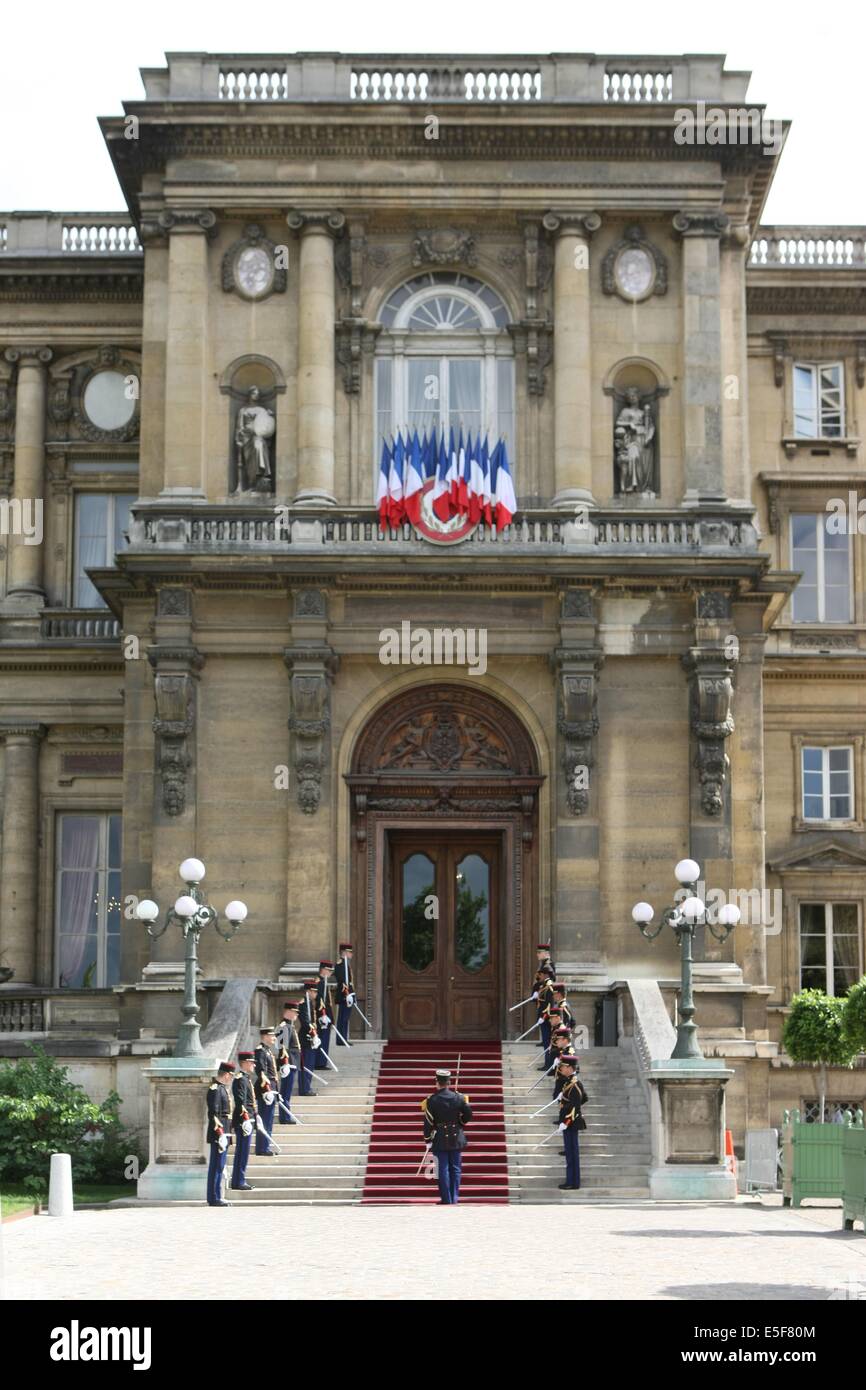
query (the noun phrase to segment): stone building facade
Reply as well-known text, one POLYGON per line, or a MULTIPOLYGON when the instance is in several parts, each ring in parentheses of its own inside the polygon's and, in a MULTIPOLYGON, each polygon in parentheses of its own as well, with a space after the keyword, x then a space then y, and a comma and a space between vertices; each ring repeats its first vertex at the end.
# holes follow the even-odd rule
MULTIPOLYGON (((3 789, 0 948, 0 1051, 14 1056, 34 1037, 71 1062, 96 1095, 117 1086, 134 1117, 144 1117, 143 1066, 171 1045, 179 1019, 180 937, 151 940, 128 914, 144 895, 171 904, 185 856, 204 859, 211 900, 245 899, 250 918, 233 941, 201 937, 202 1006, 212 1009, 227 978, 258 979, 261 1011, 342 939, 354 940, 360 999, 377 1037, 509 1037, 539 938, 549 938, 591 1036, 600 999, 616 997, 621 1031, 635 1028, 629 980, 656 977, 673 1013, 679 964, 672 932, 649 945, 630 918, 635 900, 669 904, 677 859, 698 859, 707 891, 741 903, 744 919, 725 944, 698 933, 696 979, 702 1046, 734 1067, 727 1112, 737 1137, 815 1096, 815 1080, 780 1054, 784 1010, 802 982, 842 989, 862 974, 866 873, 866 518, 862 418, 866 413, 866 259, 863 229, 760 225, 786 128, 745 103, 748 78, 714 57, 385 57, 178 55, 142 73, 145 95, 101 123, 129 214, 0 214, 0 487, 5 501, 0 700, 3 789), (379 525, 374 508, 382 435, 435 422, 507 438, 519 512, 500 534, 483 524, 458 543, 379 525), (486 671, 447 661, 382 661, 383 632, 483 632, 486 671), (457 881, 478 889, 471 950, 456 939, 457 881), (440 917, 418 919, 416 896, 439 898, 440 917), (843 498, 848 525, 831 533, 823 520, 843 498)), ((833 1096, 863 1102, 863 1071, 833 1075, 833 1096)))

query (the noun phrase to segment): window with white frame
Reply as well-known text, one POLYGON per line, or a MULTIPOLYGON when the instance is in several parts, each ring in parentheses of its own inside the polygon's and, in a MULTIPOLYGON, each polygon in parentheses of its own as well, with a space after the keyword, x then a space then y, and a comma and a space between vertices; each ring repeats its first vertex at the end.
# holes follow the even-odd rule
POLYGON ((793 370, 794 433, 798 438, 838 438, 844 435, 844 375, 842 362, 822 363, 809 363, 795 362, 793 370))
POLYGON ((55 915, 56 919, 55 982, 61 988, 105 988, 118 984, 120 977, 120 937, 122 918, 121 861, 121 814, 70 812, 57 817, 55 915))
POLYGON ((130 508, 136 494, 81 492, 75 498, 75 562, 73 606, 83 608, 105 607, 104 602, 85 572, 90 568, 101 568, 113 565, 116 553, 126 547, 125 532, 129 523, 130 508))
POLYGON ((854 819, 853 746, 802 746, 802 783, 803 819, 814 821, 846 821, 854 819))
POLYGON ((514 405, 513 346, 507 327, 510 313, 496 292, 474 277, 459 273, 430 271, 412 278, 393 292, 379 314, 383 329, 376 342, 376 436, 375 461, 378 466, 382 438, 403 431, 448 433, 450 429, 488 436, 491 446, 503 435, 513 453, 514 405))
POLYGON ((827 530, 828 513, 793 513, 790 518, 791 568, 802 573, 792 598, 792 615, 794 623, 827 622, 847 623, 851 621, 851 556, 848 534, 827 530))
POLYGON ((802 902, 799 909, 800 925, 800 989, 814 988, 836 997, 844 996, 862 974, 862 947, 859 903, 844 902, 802 902))

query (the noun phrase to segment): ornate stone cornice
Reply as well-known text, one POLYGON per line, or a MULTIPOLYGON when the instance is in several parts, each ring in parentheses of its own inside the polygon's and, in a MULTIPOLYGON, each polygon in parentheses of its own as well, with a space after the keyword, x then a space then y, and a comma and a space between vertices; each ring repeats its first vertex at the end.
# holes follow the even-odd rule
POLYGON ((727 233, 730 225, 730 219, 726 214, 718 212, 679 212, 672 218, 672 224, 675 231, 683 237, 697 237, 718 238, 727 233))
MULTIPOLYGON (((37 303, 78 302, 99 303, 140 302, 143 296, 143 272, 142 268, 120 271, 114 262, 83 273, 73 269, 58 269, 56 261, 53 268, 30 268, 22 272, 15 266, 0 265, 0 301, 11 303, 37 303)), ((103 322, 85 324, 76 319, 76 327, 105 326, 103 322)))
POLYGON ((546 213, 542 219, 542 226, 548 233, 557 235, 570 234, 577 234, 588 239, 602 226, 602 220, 599 214, 593 211, 586 212, 552 209, 546 213))
POLYGON ((338 210, 326 211, 293 209, 286 215, 286 221, 290 230, 304 234, 311 232, 323 232, 336 239, 342 235, 346 226, 346 215, 338 210))
MULTIPOLYGON (((748 315, 754 317, 760 315, 801 313, 855 316, 866 316, 866 282, 862 271, 850 273, 836 270, 822 270, 820 283, 796 283, 778 271, 770 272, 780 280, 776 283, 766 282, 759 284, 749 284, 749 274, 760 274, 760 268, 747 269, 746 299, 748 315), (851 283, 855 274, 857 282, 851 283)), ((790 275, 809 279, 809 271, 797 267, 790 275)))

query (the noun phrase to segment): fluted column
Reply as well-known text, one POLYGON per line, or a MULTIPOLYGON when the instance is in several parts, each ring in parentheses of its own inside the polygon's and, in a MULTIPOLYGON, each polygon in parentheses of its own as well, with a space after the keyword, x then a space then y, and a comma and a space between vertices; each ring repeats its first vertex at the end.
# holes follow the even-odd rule
POLYGON ((4 780, 2 865, 0 869, 0 964, 14 968, 16 985, 36 983, 37 907, 38 902, 39 838, 38 812, 39 808, 39 745, 47 730, 37 722, 23 721, 0 727, 0 736, 5 742, 5 775, 4 780))
POLYGON ((725 214, 678 213, 672 221, 682 239, 683 367, 683 452, 686 502, 717 501, 725 498, 722 444, 721 272, 720 267, 720 238, 730 222, 725 214))
POLYGON ((207 243, 215 233, 216 219, 211 210, 167 211, 159 215, 159 226, 169 237, 168 274, 168 295, 165 366, 165 434, 163 495, 203 495, 203 480, 205 476, 205 431, 208 328, 208 280, 207 243))
POLYGON ((589 239, 602 223, 597 213, 576 214, 552 212, 543 217, 543 227, 555 237, 553 278, 554 322, 553 362, 554 368, 554 445, 555 487, 554 506, 570 508, 579 503, 593 504, 591 440, 591 351, 589 239))
POLYGON ((335 504, 335 321, 336 311, 334 242, 345 226, 345 216, 339 212, 292 212, 287 217, 289 228, 300 233, 298 369, 298 488, 295 505, 335 504))
POLYGON ((9 534, 8 598, 18 601, 40 602, 44 599, 43 530, 44 523, 45 433, 47 382, 46 368, 53 355, 48 347, 7 348, 6 359, 17 364, 15 427, 14 478, 9 534))

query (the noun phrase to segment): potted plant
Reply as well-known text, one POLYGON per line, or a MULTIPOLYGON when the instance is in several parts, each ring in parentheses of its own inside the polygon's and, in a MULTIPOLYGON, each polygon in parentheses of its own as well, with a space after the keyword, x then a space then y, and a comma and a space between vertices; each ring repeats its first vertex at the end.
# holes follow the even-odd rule
MULTIPOLYGON (((14 977, 14 968, 0 964, 0 985, 9 983, 9 981, 14 977)), ((0 963, 4 958, 6 953, 0 953, 0 963)))

